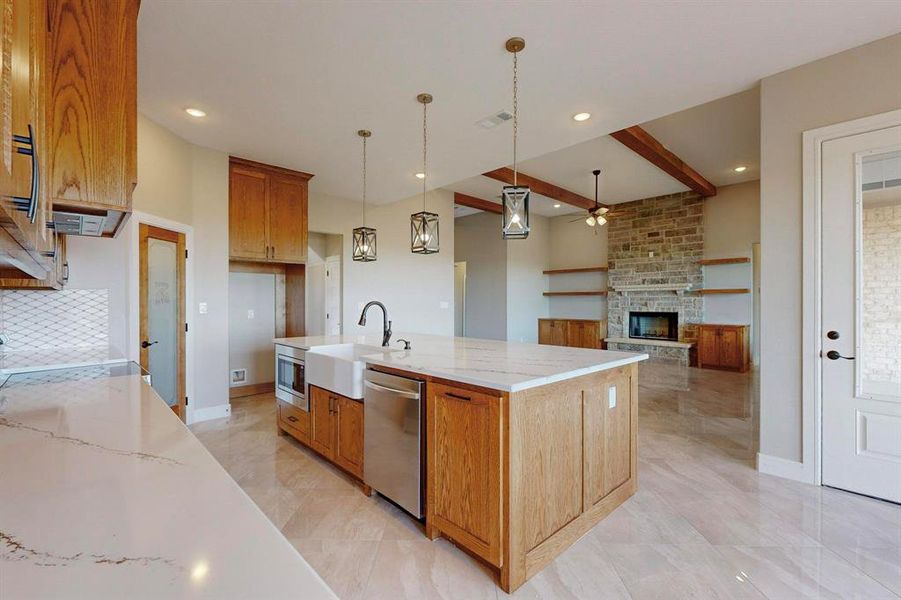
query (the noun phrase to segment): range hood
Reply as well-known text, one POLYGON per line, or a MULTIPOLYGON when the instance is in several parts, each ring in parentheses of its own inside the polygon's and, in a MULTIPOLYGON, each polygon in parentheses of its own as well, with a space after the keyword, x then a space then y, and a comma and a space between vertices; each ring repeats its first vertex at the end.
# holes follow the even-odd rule
POLYGON ((104 233, 107 219, 106 215, 100 215, 84 214, 62 211, 53 211, 52 218, 53 227, 58 234, 101 237, 104 233))

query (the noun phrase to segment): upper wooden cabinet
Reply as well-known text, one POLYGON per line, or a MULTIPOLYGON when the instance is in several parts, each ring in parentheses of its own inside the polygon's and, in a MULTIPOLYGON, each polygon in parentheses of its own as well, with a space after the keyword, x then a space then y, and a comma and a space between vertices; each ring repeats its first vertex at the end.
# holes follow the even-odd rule
POLYGON ((49 21, 49 61, 46 79, 47 111, 49 129, 47 186, 55 210, 79 212, 93 210, 107 213, 105 233, 111 235, 118 231, 132 205, 132 193, 137 183, 137 56, 136 36, 139 0, 50 0, 49 21))
POLYGON ((749 334, 749 325, 742 325, 700 324, 698 328, 698 366, 702 368, 713 368, 745 372, 749 367, 750 363, 749 334))
POLYGON ((230 258, 234 260, 245 260, 287 263, 303 263, 306 259, 308 229, 307 222, 308 184, 311 174, 271 166, 235 157, 230 157, 230 193, 229 212, 230 258))

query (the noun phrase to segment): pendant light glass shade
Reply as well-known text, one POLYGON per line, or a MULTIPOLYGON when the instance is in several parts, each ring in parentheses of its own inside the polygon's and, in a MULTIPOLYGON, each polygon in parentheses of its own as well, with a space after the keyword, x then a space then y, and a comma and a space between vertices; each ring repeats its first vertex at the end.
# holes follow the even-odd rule
POLYGON ((353 229, 352 242, 352 260, 360 262, 371 262, 377 260, 377 248, 376 229, 365 225, 367 161, 366 142, 369 137, 371 137, 371 132, 367 130, 359 130, 357 133, 362 140, 363 149, 362 166, 363 183, 362 188, 362 226, 353 229))
POLYGON ((353 229, 353 251, 352 258, 354 261, 369 262, 377 260, 377 249, 376 228, 365 227, 358 227, 353 229))
POLYGON ((526 186, 504 186, 502 194, 503 214, 503 239, 524 239, 528 237, 529 231, 529 210, 530 188, 526 186))
POLYGON ((517 181, 517 146, 518 124, 518 53, 524 49, 525 41, 521 38, 515 37, 507 40, 505 46, 506 50, 513 54, 513 176, 512 185, 504 186, 502 191, 503 221, 502 235, 503 239, 524 239, 528 237, 530 229, 529 224, 529 210, 530 188, 526 186, 518 186, 517 181))
POLYGON ((422 93, 417 96, 417 101, 423 105, 423 145, 422 192, 423 210, 410 216, 411 231, 411 252, 417 254, 434 254, 439 252, 439 214, 426 211, 427 143, 427 105, 432 102, 433 98, 430 94, 422 93))
POLYGON ((411 215, 411 249, 413 253, 422 254, 431 254, 438 253, 439 249, 439 214, 423 211, 411 215))

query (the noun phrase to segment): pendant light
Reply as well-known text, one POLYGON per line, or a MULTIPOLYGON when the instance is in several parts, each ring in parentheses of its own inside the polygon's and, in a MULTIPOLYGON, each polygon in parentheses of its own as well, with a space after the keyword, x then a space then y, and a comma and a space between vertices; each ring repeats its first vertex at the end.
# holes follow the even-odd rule
POLYGON ((524 239, 528 237, 529 231, 529 209, 530 187, 517 185, 517 145, 518 123, 518 83, 517 60, 518 53, 524 49, 525 45, 524 38, 514 37, 507 40, 505 46, 508 52, 513 53, 513 185, 504 186, 502 191, 503 207, 503 239, 524 239))
POLYGON ((352 252, 352 261, 368 262, 375 261, 377 257, 376 230, 377 229, 365 226, 367 159, 367 139, 372 135, 370 130, 360 130, 356 133, 362 140, 362 226, 353 229, 352 252))
POLYGON ((432 102, 433 98, 429 93, 422 93, 417 96, 417 101, 421 103, 423 108, 423 144, 422 191, 423 211, 411 215, 411 252, 419 254, 433 254, 439 252, 439 218, 438 214, 426 211, 427 171, 427 105, 432 102))

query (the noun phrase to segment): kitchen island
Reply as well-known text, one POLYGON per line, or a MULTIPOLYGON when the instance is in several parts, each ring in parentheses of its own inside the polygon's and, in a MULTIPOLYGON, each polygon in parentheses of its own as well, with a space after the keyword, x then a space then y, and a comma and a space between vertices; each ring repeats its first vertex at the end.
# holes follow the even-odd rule
MULTIPOLYGON (((637 363, 648 356, 641 354, 416 334, 397 335, 412 342, 410 350, 379 348, 380 336, 326 336, 276 339, 277 344, 308 350, 336 344, 355 344, 372 347, 372 353, 360 355, 369 368, 425 381, 425 534, 431 538, 445 536, 492 567, 503 590, 510 592, 518 588, 629 497, 637 490, 637 363)), ((362 457, 361 479, 365 482, 365 457, 362 457)))

